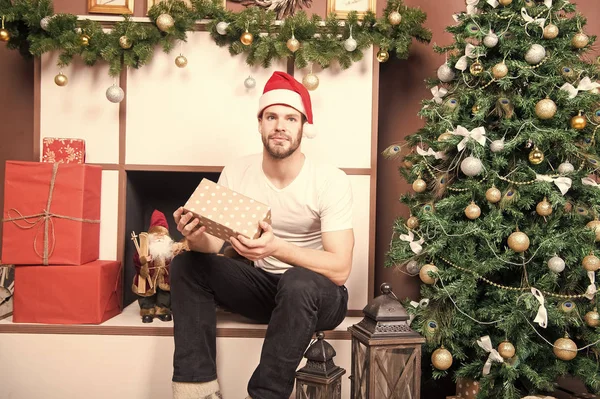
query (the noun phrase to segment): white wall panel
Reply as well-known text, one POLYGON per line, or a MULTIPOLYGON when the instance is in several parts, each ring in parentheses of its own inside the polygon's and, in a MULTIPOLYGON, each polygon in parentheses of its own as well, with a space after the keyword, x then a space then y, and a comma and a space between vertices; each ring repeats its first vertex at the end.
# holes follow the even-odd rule
POLYGON ((117 260, 117 240, 118 218, 118 188, 119 180, 118 171, 112 171, 104 170, 102 174, 101 199, 101 214, 100 237, 100 259, 105 260, 117 260))
POLYGON ((101 62, 92 67, 86 66, 79 57, 75 57, 72 63, 61 71, 68 77, 68 84, 64 87, 57 86, 54 82, 54 77, 60 70, 57 64, 58 52, 44 54, 41 59, 41 102, 40 141, 45 137, 80 138, 86 140, 86 163, 118 163, 119 145, 119 104, 110 103, 106 98, 105 93, 115 80, 108 75, 108 64, 101 62))
MULTIPOLYGON (((364 51, 364 58, 346 70, 341 70, 338 64, 333 63, 330 68, 323 70, 314 65, 313 71, 319 78, 320 83, 317 89, 311 93, 315 126, 318 132, 316 138, 303 140, 303 150, 315 158, 325 160, 339 167, 350 168, 371 168, 371 143, 373 95, 372 79, 373 67, 373 52, 371 48, 364 51)), ((296 79, 300 81, 310 71, 306 69, 294 71, 296 79)))
POLYGON ((346 284, 349 294, 349 299, 348 308, 354 310, 362 310, 368 302, 369 268, 373 266, 369 264, 369 240, 370 232, 369 228, 370 196, 370 176, 354 175, 350 177, 352 185, 354 204, 353 218, 355 241, 352 270, 349 278, 346 284))
POLYGON ((157 50, 151 63, 138 70, 129 70, 128 80, 126 164, 151 164, 221 166, 238 157, 261 151, 262 144, 258 133, 256 115, 258 101, 265 83, 275 70, 286 71, 286 62, 273 63, 270 69, 247 67, 244 55, 230 56, 227 47, 217 47, 208 32, 194 32, 188 36, 188 43, 184 44, 182 50, 188 61, 187 67, 182 69, 175 67, 174 60, 180 49, 169 54, 157 50), (251 72, 256 81, 256 88, 247 90, 242 83, 251 72))

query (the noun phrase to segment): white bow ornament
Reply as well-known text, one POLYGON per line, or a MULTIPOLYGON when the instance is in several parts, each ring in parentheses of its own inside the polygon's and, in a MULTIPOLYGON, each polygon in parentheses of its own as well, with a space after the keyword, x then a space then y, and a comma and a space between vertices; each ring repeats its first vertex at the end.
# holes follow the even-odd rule
POLYGON ((483 368, 482 374, 485 376, 489 374, 491 369, 492 362, 504 363, 504 360, 497 350, 492 347, 490 336, 484 336, 477 340, 477 344, 489 354, 488 358, 483 368))
MULTIPOLYGON (((476 13, 478 11, 477 6, 479 2, 479 0, 466 0, 467 8, 467 13, 468 15, 472 15, 476 13)), ((498 7, 500 1, 496 0, 487 0, 486 2, 494 8, 498 7)))
POLYGON ((420 240, 416 241, 414 239, 414 235, 412 231, 408 231, 408 235, 402 234, 400 236, 400 240, 408 242, 411 249, 415 254, 420 254, 422 250, 422 244, 424 243, 424 239, 422 237, 420 240))
POLYGON ((439 104, 443 102, 442 98, 448 93, 448 90, 444 88, 440 88, 436 86, 430 89, 433 96, 433 101, 434 101, 439 104))
MULTIPOLYGON (((529 15, 525 7, 521 8, 521 14, 522 18, 526 21, 525 27, 527 30, 527 26, 532 23, 540 26, 540 27, 543 31, 546 20, 545 18, 539 18, 535 19, 529 15)), ((542 35, 543 37, 543 33, 542 31, 542 35)))
POLYGON ((531 291, 535 298, 539 301, 540 305, 534 322, 537 323, 543 328, 547 328, 548 318, 547 309, 545 308, 544 303, 545 301, 543 295, 539 290, 535 288, 531 288, 531 291))
POLYGON ((431 148, 427 148, 429 149, 426 151, 418 145, 416 149, 419 155, 424 156, 434 156, 436 160, 437 159, 445 159, 447 158, 444 152, 442 151, 436 152, 431 148))
POLYGON ((554 182, 554 184, 558 187, 562 194, 564 196, 568 191, 571 187, 572 183, 571 179, 567 177, 561 177, 555 178, 545 175, 538 175, 540 174, 536 175, 536 181, 554 182))
POLYGON ((580 82, 576 88, 572 84, 568 83, 563 84, 560 89, 565 91, 569 93, 569 99, 575 98, 579 91, 589 91, 600 87, 600 83, 596 82, 592 82, 589 77, 584 77, 580 82))
POLYGON ((594 296, 597 292, 597 288, 595 284, 595 272, 593 271, 588 271, 588 277, 590 281, 590 285, 588 287, 586 291, 585 296, 587 299, 592 300, 594 299, 594 296))
POLYGON ((457 146, 458 151, 462 151, 466 146, 470 139, 474 140, 481 145, 485 147, 486 139, 486 133, 484 127, 479 127, 469 131, 465 128, 459 125, 452 134, 459 135, 465 137, 461 141, 457 146))
POLYGON ((592 186, 598 188, 600 185, 597 183, 592 179, 588 177, 581 179, 581 183, 584 185, 592 186))
POLYGON ((464 72, 467 68, 468 64, 468 58, 475 58, 476 56, 476 48, 473 44, 468 43, 465 48, 465 55, 464 55, 456 62, 455 67, 455 68, 460 70, 464 72))

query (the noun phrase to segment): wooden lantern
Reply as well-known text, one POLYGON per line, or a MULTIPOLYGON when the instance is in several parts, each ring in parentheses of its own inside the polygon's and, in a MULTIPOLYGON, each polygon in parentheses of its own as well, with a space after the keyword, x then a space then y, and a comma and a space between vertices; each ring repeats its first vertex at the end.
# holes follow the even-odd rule
POLYGON ((389 284, 385 283, 381 287, 382 295, 375 298, 362 310, 365 316, 359 323, 349 327, 352 338, 352 354, 351 399, 420 399, 421 361, 421 346, 426 340, 410 328, 408 323, 409 315, 393 293, 389 284))
POLYGON ((305 366, 296 372, 296 399, 341 399, 341 377, 345 374, 346 370, 335 365, 333 358, 336 354, 335 350, 328 342, 324 340, 324 333, 320 331, 316 333, 317 341, 310 346, 306 351, 304 357, 308 358, 305 366))

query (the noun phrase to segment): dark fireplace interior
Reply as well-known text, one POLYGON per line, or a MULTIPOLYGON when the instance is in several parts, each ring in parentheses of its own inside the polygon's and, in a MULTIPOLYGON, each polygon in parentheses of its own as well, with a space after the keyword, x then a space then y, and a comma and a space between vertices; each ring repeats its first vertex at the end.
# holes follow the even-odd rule
POLYGON ((135 252, 134 244, 131 239, 131 232, 138 234, 148 230, 152 212, 157 209, 165 214, 173 240, 177 241, 182 239, 182 235, 177 231, 172 214, 180 206, 184 205, 202 179, 205 178, 217 182, 220 173, 186 172, 142 171, 127 171, 126 222, 126 236, 124 266, 124 282, 123 286, 124 292, 123 301, 125 306, 136 300, 137 296, 133 293, 131 287, 135 271, 133 256, 135 252))

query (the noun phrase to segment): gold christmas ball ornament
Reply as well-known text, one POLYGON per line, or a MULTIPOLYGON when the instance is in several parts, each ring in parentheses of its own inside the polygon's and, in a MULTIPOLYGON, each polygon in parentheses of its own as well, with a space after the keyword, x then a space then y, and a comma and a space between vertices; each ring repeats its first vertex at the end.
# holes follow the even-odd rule
POLYGON ((5 28, 1 28, 3 29, 0 29, 0 41, 7 42, 10 40, 10 33, 5 28))
POLYGON ((535 111, 537 117, 543 120, 547 120, 553 118, 557 111, 557 107, 556 103, 552 100, 548 98, 541 100, 536 104, 535 111))
POLYGON ((442 346, 433 352, 431 358, 432 363, 435 368, 442 371, 446 370, 450 368, 453 362, 452 354, 446 349, 442 346))
POLYGON ((300 47, 300 43, 293 35, 286 43, 287 48, 293 53, 297 51, 300 47))
POLYGON ((63 87, 67 85, 68 83, 68 77, 61 72, 55 76, 54 81, 57 86, 63 87))
POLYGON ((578 49, 581 49, 585 47, 589 44, 589 40, 590 40, 588 36, 582 32, 578 32, 580 33, 575 34, 572 39, 571 42, 572 46, 578 49))
POLYGON ((302 80, 303 85, 310 91, 313 91, 317 89, 319 84, 319 81, 318 76, 312 73, 308 73, 310 74, 305 75, 302 80))
POLYGON ((412 187, 415 192, 420 193, 424 192, 427 188, 427 184, 423 179, 419 178, 412 183, 412 187))
POLYGON ((240 38, 241 43, 247 46, 251 45, 253 42, 253 34, 247 31, 243 33, 240 38))
POLYGON ((162 32, 166 32, 171 29, 174 25, 174 20, 172 16, 166 13, 162 13, 164 14, 159 15, 156 21, 157 26, 162 32))
POLYGON ((506 359, 510 359, 511 358, 515 355, 516 351, 516 350, 514 346, 511 342, 507 341, 504 341, 499 344, 498 348, 498 352, 502 358, 506 359))
POLYGON ((472 75, 477 76, 484 72, 484 68, 481 62, 477 60, 470 66, 470 71, 472 75))
POLYGON ((507 65, 503 62, 496 64, 492 69, 492 74, 495 79, 500 79, 504 77, 508 74, 508 69, 507 65))
POLYGON ((512 2, 512 0, 499 0, 499 4, 503 6, 509 6, 512 2))
POLYGON ((438 135, 437 141, 441 141, 440 142, 448 140, 452 138, 453 136, 454 135, 450 132, 449 131, 442 133, 439 137, 438 135))
POLYGON ((479 113, 480 107, 480 106, 476 104, 475 106, 474 104, 471 110, 473 115, 477 113, 478 111, 479 113))
POLYGON ((486 191, 486 199, 491 203, 496 203, 500 201, 501 199, 502 194, 501 194, 500 190, 493 186, 486 191))
POLYGON ((596 238, 595 237, 595 242, 599 242, 600 240, 600 221, 598 220, 593 220, 589 222, 586 225, 587 228, 594 230, 596 238))
POLYGON ((430 285, 434 284, 437 280, 437 278, 431 277, 430 277, 428 273, 431 272, 435 274, 439 273, 438 272, 438 268, 435 265, 431 264, 426 264, 421 267, 421 268, 419 272, 419 276, 422 282, 426 284, 430 285))
POLYGON ((545 157, 544 158, 544 153, 536 147, 529 153, 529 154, 528 158, 530 163, 534 165, 538 165, 542 163, 545 157))
POLYGON ((522 253, 526 251, 529 247, 530 243, 528 236, 524 233, 517 231, 511 234, 508 239, 508 244, 509 248, 518 253, 522 253))
POLYGON ((552 210, 552 205, 548 202, 546 198, 545 197, 542 201, 537 204, 536 208, 536 212, 541 216, 548 216, 552 214, 553 208, 552 210))
POLYGON ((132 43, 130 39, 125 35, 124 35, 119 38, 119 43, 120 47, 124 49, 128 49, 132 47, 132 43))
POLYGON ((90 36, 89 36, 86 34, 82 34, 80 37, 80 42, 82 46, 88 46, 90 41, 90 36))
POLYGON ((556 38, 559 34, 559 29, 556 25, 552 24, 550 24, 545 27, 544 28, 543 33, 543 37, 550 40, 556 38))
POLYGON ((554 346, 553 351, 556 357, 560 359, 565 361, 569 361, 575 358, 577 354, 577 347, 574 341, 568 338, 560 338, 554 342, 554 346))
POLYGON ((587 125, 587 121, 585 117, 583 115, 581 111, 580 111, 578 115, 571 118, 570 124, 573 129, 580 130, 584 129, 587 125))
POLYGON ((590 311, 585 314, 584 319, 586 323, 589 327, 596 327, 600 326, 600 315, 595 307, 594 310, 590 311))
POLYGON ((186 57, 180 54, 175 60, 175 63, 177 67, 182 68, 186 67, 188 61, 186 57))
POLYGON ((389 57, 389 55, 388 51, 384 49, 380 49, 377 53, 376 57, 379 62, 382 63, 388 61, 389 57))
POLYGON ((406 224, 408 228, 413 230, 419 227, 419 221, 417 217, 413 216, 412 216, 408 218, 406 224))
POLYGON ((400 24, 402 20, 402 17, 400 13, 396 11, 394 11, 390 13, 388 17, 388 20, 390 24, 395 26, 400 24))
POLYGON ((582 261, 583 268, 587 271, 591 271, 594 272, 600 269, 600 259, 594 255, 590 254, 585 257, 582 261))
POLYGON ((465 209, 465 214, 468 219, 473 220, 477 219, 481 215, 481 211, 480 207, 473 202, 471 202, 465 209))

